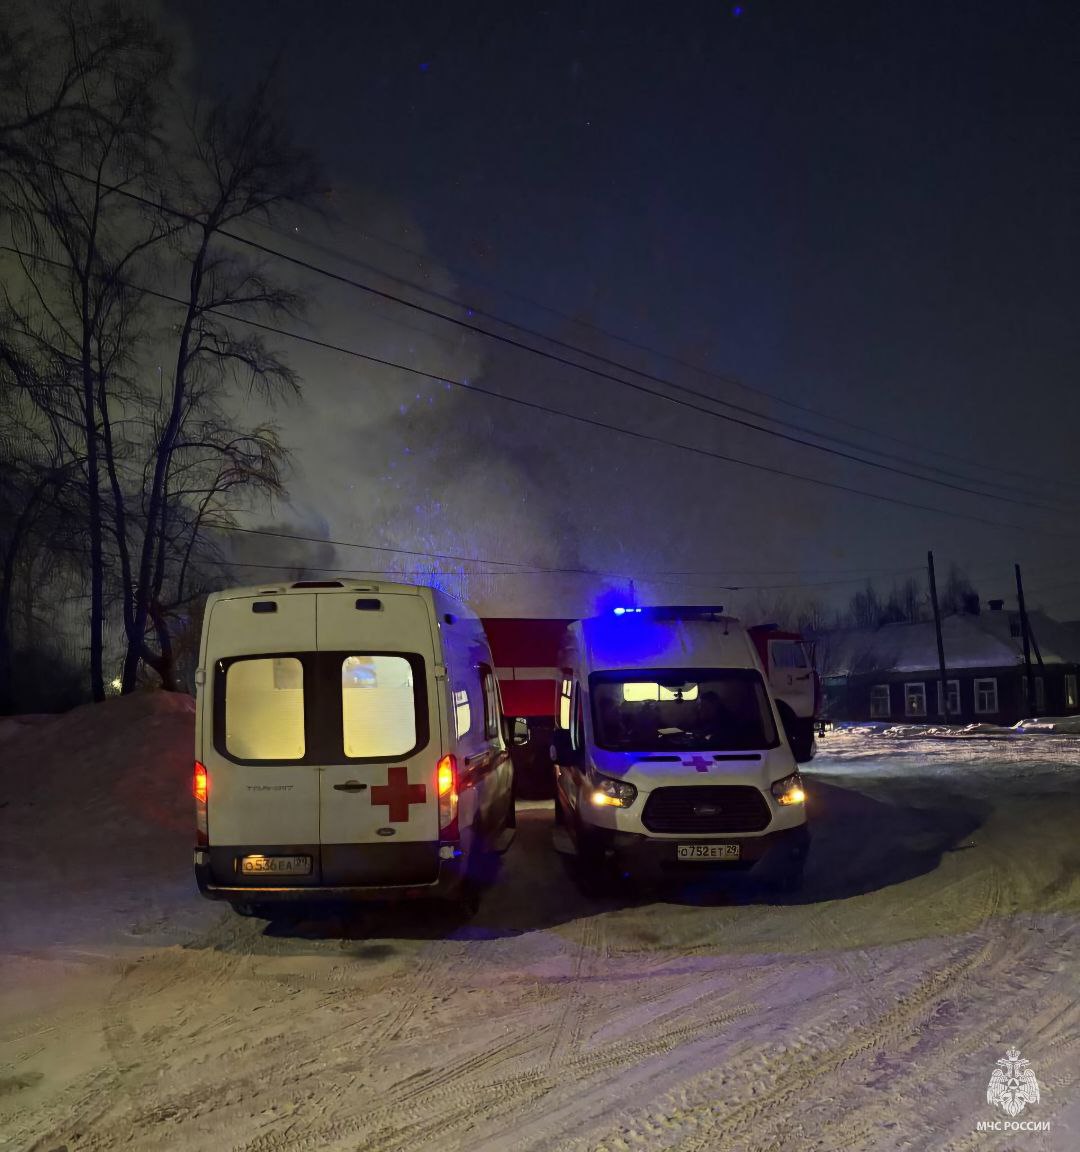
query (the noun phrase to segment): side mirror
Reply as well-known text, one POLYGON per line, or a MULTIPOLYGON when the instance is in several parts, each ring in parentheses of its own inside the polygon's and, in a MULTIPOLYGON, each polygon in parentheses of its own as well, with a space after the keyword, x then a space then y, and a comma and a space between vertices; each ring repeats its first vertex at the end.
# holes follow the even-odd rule
POLYGON ((575 751, 572 746, 569 730, 559 728, 555 728, 552 733, 552 743, 550 747, 550 754, 553 764, 570 765, 575 761, 575 751))
POLYGON ((523 746, 529 743, 530 737, 529 727, 525 719, 519 717, 513 720, 511 731, 511 743, 515 746, 523 746))

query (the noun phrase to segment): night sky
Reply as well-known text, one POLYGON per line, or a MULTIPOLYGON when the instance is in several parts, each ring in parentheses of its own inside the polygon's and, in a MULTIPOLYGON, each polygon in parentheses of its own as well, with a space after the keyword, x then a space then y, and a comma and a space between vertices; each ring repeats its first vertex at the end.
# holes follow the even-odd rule
MULTIPOLYGON (((928 547, 969 569, 985 597, 1008 594, 1012 561, 1023 561, 1035 602, 1064 617, 1080 615, 1078 488, 1080 172, 1080 8, 1071 3, 666 3, 284 3, 186 3, 192 86, 219 94, 240 90, 276 57, 294 130, 324 161, 335 222, 303 233, 336 252, 448 293, 460 301, 646 371, 854 444, 967 477, 956 481, 1022 500, 1072 506, 1046 510, 953 491, 837 460, 640 395, 354 293, 317 284, 310 331, 339 343, 599 419, 848 485, 1023 528, 917 512, 622 438, 305 349, 292 356, 306 378, 304 408, 279 417, 296 452, 295 503, 279 517, 299 531, 411 548, 640 574, 653 570, 716 572, 687 585, 638 583, 653 598, 699 598, 724 584, 803 583, 814 596, 845 599, 864 572, 886 585, 922 563, 928 547), (596 327, 702 367, 710 376, 617 342, 596 327), (867 429, 949 455, 929 456, 867 429), (787 407, 730 379, 801 406, 787 407)), ((489 612, 582 611, 597 581, 554 577, 478 580, 460 587, 489 612)), ((383 564, 388 555, 339 549, 324 565, 383 564)), ((305 246, 296 253, 343 272, 342 260, 305 246)), ((352 262, 353 275, 391 288, 352 262)))

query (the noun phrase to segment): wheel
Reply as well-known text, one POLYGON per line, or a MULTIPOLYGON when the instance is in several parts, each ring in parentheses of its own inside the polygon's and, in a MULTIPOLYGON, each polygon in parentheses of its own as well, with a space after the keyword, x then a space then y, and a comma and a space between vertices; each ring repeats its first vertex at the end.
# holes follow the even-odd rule
POLYGON ((504 825, 505 829, 516 828, 517 824, 516 815, 516 787, 512 786, 510 795, 509 810, 504 825))
POLYGON ((275 910, 274 906, 255 902, 241 902, 232 904, 233 911, 243 917, 270 920, 281 914, 280 910, 275 910))
POLYGON ((574 872, 578 885, 586 896, 605 896, 613 885, 615 874, 602 842, 597 835, 582 822, 579 816, 575 813, 574 818, 574 837, 576 852, 574 863, 574 872))
POLYGON ((798 858, 786 860, 769 873, 766 879, 766 885, 773 892, 790 895, 798 892, 803 888, 805 857, 798 858))

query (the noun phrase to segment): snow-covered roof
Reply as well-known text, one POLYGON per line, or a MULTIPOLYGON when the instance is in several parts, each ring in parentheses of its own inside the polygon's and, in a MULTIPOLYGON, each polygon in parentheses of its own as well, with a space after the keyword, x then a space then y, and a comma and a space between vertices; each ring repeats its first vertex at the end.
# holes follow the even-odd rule
MULTIPOLYGON (((858 675, 875 671, 911 672, 936 671, 939 665, 933 621, 916 623, 898 623, 885 625, 878 629, 850 629, 821 636, 816 641, 823 676, 858 675)), ((1016 614, 1005 611, 988 611, 977 614, 951 615, 942 620, 942 630, 946 664, 949 670, 1004 667, 1024 662, 1022 637, 1013 635, 1016 614)), ((1029 613, 1030 626, 1045 664, 1080 664, 1080 636, 1043 613, 1029 613)))

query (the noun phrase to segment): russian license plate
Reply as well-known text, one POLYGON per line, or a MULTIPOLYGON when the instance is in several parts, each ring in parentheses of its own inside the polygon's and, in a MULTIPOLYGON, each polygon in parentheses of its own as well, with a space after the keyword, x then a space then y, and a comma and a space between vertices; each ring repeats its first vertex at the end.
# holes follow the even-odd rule
POLYGON ((307 875, 311 873, 312 861, 311 856, 278 856, 250 855, 241 858, 241 872, 246 875, 266 874, 281 875, 307 875))
POLYGON ((676 846, 676 856, 677 860, 702 861, 739 860, 741 853, 741 846, 737 844, 686 844, 676 846))

